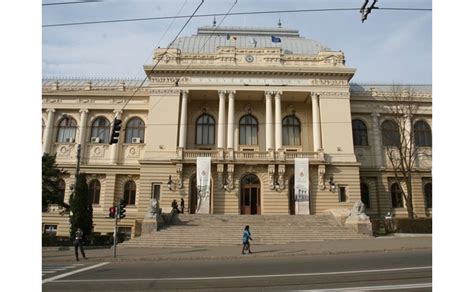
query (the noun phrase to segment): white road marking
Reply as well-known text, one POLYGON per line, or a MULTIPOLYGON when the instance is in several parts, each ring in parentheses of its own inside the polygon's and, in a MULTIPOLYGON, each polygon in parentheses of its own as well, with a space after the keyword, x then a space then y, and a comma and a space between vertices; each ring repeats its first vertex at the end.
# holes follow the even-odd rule
POLYGON ((386 290, 390 290, 411 289, 415 289, 428 288, 432 287, 432 283, 421 283, 417 284, 405 284, 395 285, 373 286, 358 287, 342 288, 323 289, 313 290, 304 290, 307 291, 323 292, 330 291, 350 291, 354 292, 367 291, 376 290, 374 291, 386 290))
POLYGON ((132 281, 185 281, 208 280, 214 280, 237 279, 266 278, 290 277, 313 276, 334 275, 363 273, 386 272, 399 271, 416 270, 420 270, 431 269, 433 266, 422 266, 420 267, 398 268, 387 269, 365 270, 359 270, 347 271, 335 272, 313 273, 285 274, 256 275, 236 276, 205 277, 192 277, 170 278, 155 278, 133 279, 95 279, 73 280, 59 280, 54 282, 117 282, 121 281, 125 282, 132 281))
POLYGON ((72 271, 64 274, 59 275, 46 279, 45 278, 42 282, 43 284, 49 282, 72 275, 73 274, 79 273, 84 271, 96 268, 104 265, 109 264, 109 262, 105 262, 96 265, 84 268, 77 270, 72 271))

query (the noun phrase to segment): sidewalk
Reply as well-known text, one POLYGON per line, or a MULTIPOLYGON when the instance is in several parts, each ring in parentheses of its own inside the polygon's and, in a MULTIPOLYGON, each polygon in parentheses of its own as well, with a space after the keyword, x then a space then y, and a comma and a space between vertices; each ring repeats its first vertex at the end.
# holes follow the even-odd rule
MULTIPOLYGON (((404 237, 399 236, 395 237, 383 237, 363 239, 326 241, 302 243, 297 243, 282 245, 251 245, 252 255, 241 255, 241 245, 221 247, 166 248, 137 248, 117 247, 117 257, 113 259, 113 248, 108 248, 86 249, 85 252, 88 258, 87 262, 120 261, 127 261, 131 262, 142 261, 159 261, 170 260, 177 261, 200 260, 214 260, 235 259, 245 257, 271 257, 301 255, 318 255, 373 252, 403 250, 428 249, 432 249, 432 239, 431 235, 420 235, 416 236, 404 237)), ((70 247, 69 250, 60 250, 49 247, 42 250, 42 255, 43 263, 64 262, 75 262, 74 247, 70 247)), ((80 262, 86 262, 82 258, 80 262)))

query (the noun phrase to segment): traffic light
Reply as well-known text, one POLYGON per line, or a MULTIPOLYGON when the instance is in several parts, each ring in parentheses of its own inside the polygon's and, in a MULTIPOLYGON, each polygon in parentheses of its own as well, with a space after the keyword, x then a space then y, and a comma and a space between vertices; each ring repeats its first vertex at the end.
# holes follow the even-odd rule
POLYGON ((118 140, 120 132, 122 120, 118 119, 119 118, 114 118, 111 130, 110 139, 110 140, 109 144, 111 145, 119 142, 118 141, 118 140))
POLYGON ((109 218, 115 218, 116 210, 116 208, 114 207, 110 207, 109 210, 109 218))
POLYGON ((124 200, 120 200, 119 207, 119 219, 121 219, 125 218, 126 214, 125 216, 126 209, 125 211, 126 204, 124 200))

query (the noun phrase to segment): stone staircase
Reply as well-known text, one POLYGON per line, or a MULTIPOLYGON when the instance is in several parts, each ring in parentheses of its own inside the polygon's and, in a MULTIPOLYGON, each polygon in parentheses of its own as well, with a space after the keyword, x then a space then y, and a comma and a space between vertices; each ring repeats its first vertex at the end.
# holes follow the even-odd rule
POLYGON ((366 235, 359 234, 351 229, 339 226, 335 219, 330 215, 266 215, 262 216, 242 215, 219 215, 179 214, 172 225, 168 225, 158 231, 143 235, 122 243, 122 247, 191 247, 240 245, 242 241, 242 235, 245 225, 249 225, 253 240, 251 244, 284 244, 298 242, 310 242, 327 240, 367 238, 366 235))

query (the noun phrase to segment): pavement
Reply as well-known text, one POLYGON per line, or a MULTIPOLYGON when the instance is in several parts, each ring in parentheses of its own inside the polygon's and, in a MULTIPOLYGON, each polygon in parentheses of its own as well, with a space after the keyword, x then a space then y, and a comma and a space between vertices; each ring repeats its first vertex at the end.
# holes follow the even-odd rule
MULTIPOLYGON (((241 255, 242 246, 239 244, 234 246, 216 247, 165 248, 142 248, 118 246, 116 251, 117 257, 113 258, 113 248, 86 247, 85 252, 87 260, 80 258, 81 263, 88 262, 92 263, 105 261, 114 262, 178 261, 201 260, 215 260, 238 259, 245 257, 253 258, 276 257, 337 254, 383 252, 406 250, 432 249, 432 234, 414 235, 407 235, 399 234, 395 236, 387 236, 362 239, 342 240, 334 240, 276 245, 265 245, 251 244, 252 254, 241 255)), ((43 247, 42 256, 43 263, 54 263, 75 262, 74 247, 43 247)))

